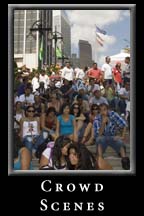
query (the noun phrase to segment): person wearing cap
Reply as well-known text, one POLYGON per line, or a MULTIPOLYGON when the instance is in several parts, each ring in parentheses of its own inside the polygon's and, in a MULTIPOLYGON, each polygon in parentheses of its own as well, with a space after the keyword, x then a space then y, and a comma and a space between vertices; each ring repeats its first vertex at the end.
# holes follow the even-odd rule
POLYGON ((106 150, 107 147, 109 146, 113 148, 117 153, 117 154, 121 156, 121 158, 122 168, 127 170, 130 169, 130 163, 129 159, 126 155, 125 147, 124 142, 126 133, 126 129, 127 125, 124 119, 117 114, 117 113, 113 111, 109 111, 108 106, 107 104, 101 104, 99 108, 100 112, 101 113, 97 116, 96 117, 93 124, 94 131, 94 135, 96 140, 97 152, 98 157, 102 157, 103 159, 103 155, 106 150))
POLYGON ((68 81, 72 81, 74 78, 74 72, 72 68, 73 67, 71 67, 69 62, 66 62, 66 66, 62 69, 61 77, 68 80, 68 81))
POLYGON ((108 106, 108 102, 107 99, 101 96, 100 86, 98 85, 96 85, 93 91, 94 96, 92 98, 91 97, 89 101, 90 107, 92 104, 96 104, 99 105, 103 103, 107 104, 108 106))

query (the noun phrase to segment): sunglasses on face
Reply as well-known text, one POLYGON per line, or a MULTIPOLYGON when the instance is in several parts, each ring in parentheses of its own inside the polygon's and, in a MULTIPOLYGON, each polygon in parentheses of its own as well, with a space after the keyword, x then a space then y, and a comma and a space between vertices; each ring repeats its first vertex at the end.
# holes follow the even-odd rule
POLYGON ((28 112, 33 112, 34 113, 36 111, 32 110, 28 110, 28 112))
POLYGON ((80 107, 74 107, 74 109, 78 109, 80 107))

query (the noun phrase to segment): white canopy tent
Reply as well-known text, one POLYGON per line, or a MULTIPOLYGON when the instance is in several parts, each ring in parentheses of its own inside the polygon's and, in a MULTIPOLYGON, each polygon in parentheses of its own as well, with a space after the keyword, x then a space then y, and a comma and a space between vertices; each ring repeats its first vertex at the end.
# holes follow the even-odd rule
POLYGON ((130 53, 126 52, 125 52, 123 49, 120 53, 112 56, 110 56, 111 60, 111 63, 110 63, 112 66, 113 67, 115 66, 116 62, 119 62, 117 61, 121 62, 122 66, 121 64, 121 68, 125 67, 124 66, 125 57, 130 57, 130 53))

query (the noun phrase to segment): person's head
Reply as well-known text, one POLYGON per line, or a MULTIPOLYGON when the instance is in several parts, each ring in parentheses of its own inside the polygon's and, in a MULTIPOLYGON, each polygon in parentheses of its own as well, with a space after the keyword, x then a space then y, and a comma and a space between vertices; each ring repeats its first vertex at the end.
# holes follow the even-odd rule
POLYGON ((56 116, 56 111, 54 107, 49 107, 46 112, 46 116, 52 119, 56 116))
POLYGON ((40 95, 35 95, 34 98, 35 103, 40 103, 41 102, 40 95))
POLYGON ((125 82, 125 84, 124 85, 126 90, 129 91, 130 89, 130 82, 125 82))
POLYGON ((93 63, 93 69, 97 69, 97 63, 93 63))
POLYGON ((29 106, 27 106, 25 112, 25 116, 28 117, 33 117, 35 113, 35 108, 31 105, 29 106))
POLYGON ((83 99, 81 95, 78 95, 77 98, 78 104, 81 105, 82 105, 83 99))
POLYGON ((107 64, 109 64, 111 60, 109 56, 106 56, 105 60, 107 64))
POLYGON ((101 96, 101 91, 97 89, 97 90, 94 91, 94 95, 98 100, 101 96))
POLYGON ((61 113, 67 115, 70 113, 70 105, 66 103, 62 105, 61 109, 61 113))
POLYGON ((116 67, 118 69, 122 68, 121 67, 121 62, 116 62, 115 68, 116 67))
POLYGON ((42 70, 41 73, 42 76, 46 75, 45 74, 45 70, 42 70))
POLYGON ((103 116, 107 116, 108 114, 108 108, 109 108, 107 104, 103 103, 99 106, 100 112, 100 114, 103 116))
POLYGON ((94 85, 95 81, 95 79, 94 78, 90 78, 89 80, 89 84, 92 85, 94 85))
POLYGON ((36 79, 37 78, 39 77, 39 73, 37 71, 35 74, 36 79))
POLYGON ((94 115, 98 114, 99 110, 99 106, 96 104, 92 104, 91 109, 91 113, 94 115))
POLYGON ((129 56, 125 58, 125 63, 128 64, 130 63, 130 57, 129 56))
POLYGON ((71 140, 67 137, 63 135, 61 136, 60 136, 56 139, 53 150, 53 164, 58 165, 56 166, 61 166, 61 157, 66 157, 68 154, 68 147, 70 146, 71 140))
POLYGON ((26 86, 25 91, 25 95, 28 96, 30 95, 32 90, 30 86, 26 86))
POLYGON ((91 170, 95 169, 96 166, 95 165, 96 162, 94 157, 90 151, 84 146, 86 145, 80 144, 71 144, 68 149, 68 167, 69 169, 78 170, 91 170))
POLYGON ((15 105, 16 109, 17 111, 17 109, 21 109, 22 108, 22 104, 21 101, 17 101, 15 105))
POLYGON ((74 103, 71 108, 71 114, 73 114, 77 116, 80 116, 80 108, 78 104, 79 103, 74 103))
POLYGON ((67 61, 66 63, 66 67, 70 68, 70 62, 67 61))
POLYGON ((85 72, 89 69, 88 68, 86 65, 84 68, 84 72, 85 72))
POLYGON ((85 94, 85 90, 82 86, 80 89, 79 87, 78 94, 82 96, 85 94))

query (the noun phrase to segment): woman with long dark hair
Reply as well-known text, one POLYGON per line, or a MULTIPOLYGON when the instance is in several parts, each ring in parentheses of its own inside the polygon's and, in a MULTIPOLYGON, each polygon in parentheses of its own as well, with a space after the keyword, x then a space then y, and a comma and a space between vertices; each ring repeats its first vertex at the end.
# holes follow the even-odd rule
POLYGON ((56 132, 56 136, 59 137, 60 135, 64 135, 69 137, 72 140, 76 142, 77 140, 77 138, 76 123, 74 115, 71 115, 70 112, 70 105, 68 104, 63 104, 61 112, 62 114, 57 117, 56 132))
POLYGON ((96 156, 96 157, 87 149, 85 145, 81 144, 71 144, 68 149, 68 157, 67 168, 70 170, 112 170, 112 166, 104 159, 101 157, 96 156))
POLYGON ((97 163, 95 158, 91 152, 82 144, 77 144, 79 145, 74 144, 71 144, 68 149, 68 169, 73 170, 93 170, 97 169, 97 163))
POLYGON ((86 145, 90 145, 94 144, 94 133, 93 126, 93 122, 96 116, 98 115, 99 111, 99 106, 96 104, 92 104, 91 109, 91 111, 89 115, 89 123, 88 123, 86 128, 85 129, 83 136, 83 138, 81 142, 85 144, 86 145))
POLYGON ((42 133, 47 133, 47 137, 46 135, 47 138, 49 133, 55 140, 55 136, 56 124, 57 120, 56 115, 56 111, 54 107, 50 107, 46 112, 47 113, 43 113, 40 118, 41 127, 42 131, 42 133))
POLYGON ((54 144, 54 142, 48 143, 48 145, 46 149, 43 152, 40 159, 40 168, 41 170, 52 169, 56 170, 59 169, 67 169, 67 154, 68 148, 71 142, 71 140, 67 137, 63 136, 59 136, 56 140, 54 144))
POLYGON ((76 125, 76 129, 78 136, 78 137, 82 137, 84 130, 84 122, 86 118, 83 114, 83 112, 82 114, 79 106, 77 103, 74 103, 71 108, 71 114, 75 116, 76 125))

